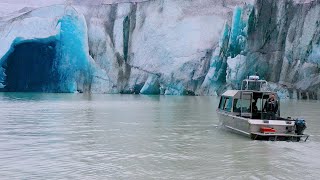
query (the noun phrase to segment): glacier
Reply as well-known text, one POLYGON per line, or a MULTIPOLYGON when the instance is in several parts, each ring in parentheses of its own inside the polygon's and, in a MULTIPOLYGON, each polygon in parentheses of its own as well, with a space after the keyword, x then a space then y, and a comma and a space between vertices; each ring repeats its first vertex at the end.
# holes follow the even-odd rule
POLYGON ((52 0, 47 5, 26 7, 20 4, 17 9, 0 14, 0 91, 76 92, 102 93, 151 94, 178 95, 218 95, 227 89, 237 89, 242 79, 251 74, 257 73, 270 82, 269 88, 278 92, 282 98, 320 99, 320 45, 319 23, 320 15, 320 2, 313 0, 237 0, 233 1, 219 0, 206 0, 196 1, 174 0, 148 1, 136 0, 110 1, 106 0, 96 1, 72 1, 68 4, 52 0))
MULTIPOLYGON (((94 69, 93 61, 89 54, 88 47, 86 22, 83 16, 78 14, 76 10, 70 7, 62 9, 58 7, 62 16, 58 18, 55 24, 45 22, 46 15, 40 22, 43 27, 38 27, 38 22, 33 20, 31 24, 28 19, 26 26, 33 26, 33 28, 42 28, 46 31, 45 26, 50 26, 54 28, 53 34, 47 34, 48 37, 43 36, 40 38, 11 35, 14 33, 23 35, 28 33, 28 32, 14 31, 14 29, 10 29, 5 40, 14 39, 10 47, 0 61, 1 65, 1 83, 3 91, 12 91, 51 92, 64 92, 89 91, 91 84, 92 76, 94 69)), ((42 9, 39 12, 35 11, 33 15, 43 16, 46 9, 42 9)), ((11 26, 19 26, 15 24, 11 26)), ((35 35, 31 32, 30 35, 35 35)))

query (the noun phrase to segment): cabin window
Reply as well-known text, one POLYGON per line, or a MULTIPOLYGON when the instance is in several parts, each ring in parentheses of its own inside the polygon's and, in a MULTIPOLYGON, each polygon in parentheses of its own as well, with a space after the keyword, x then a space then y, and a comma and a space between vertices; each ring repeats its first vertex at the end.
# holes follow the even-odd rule
POLYGON ((228 97, 221 97, 221 99, 219 105, 219 109, 224 110, 230 112, 231 112, 232 106, 232 98, 228 97))
POLYGON ((251 113, 251 100, 244 99, 240 100, 240 103, 239 103, 242 109, 241 111, 244 113, 251 113))
POLYGON ((224 110, 230 112, 231 112, 232 106, 232 98, 228 97, 227 96, 224 110))
POLYGON ((261 82, 257 82, 256 81, 252 82, 249 82, 248 85, 248 89, 250 90, 254 90, 259 91, 261 86, 261 82))
POLYGON ((224 108, 225 103, 226 99, 225 97, 221 97, 219 105, 219 109, 223 110, 224 108))
POLYGON ((240 112, 241 111, 240 106, 240 100, 238 99, 234 99, 233 108, 233 112, 240 112))
POLYGON ((233 108, 233 112, 241 112, 241 108, 242 108, 242 112, 245 113, 251 113, 251 100, 247 99, 235 99, 234 102, 233 108))
POLYGON ((269 96, 270 95, 263 95, 262 104, 262 109, 266 108, 265 107, 266 101, 268 100, 269 96))
POLYGON ((256 103, 257 109, 258 111, 262 111, 262 108, 263 102, 261 98, 257 98, 259 99, 256 99, 256 103))

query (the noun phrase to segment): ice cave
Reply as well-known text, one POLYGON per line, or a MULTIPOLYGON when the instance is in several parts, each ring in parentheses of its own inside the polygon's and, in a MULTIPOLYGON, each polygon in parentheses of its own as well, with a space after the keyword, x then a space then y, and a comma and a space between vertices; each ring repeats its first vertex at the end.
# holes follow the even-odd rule
POLYGON ((58 92, 57 86, 58 72, 54 68, 56 57, 56 41, 53 39, 39 39, 35 40, 16 43, 12 44, 12 49, 2 60, 2 66, 4 74, 6 75, 3 83, 4 87, 3 91, 14 92, 58 92))

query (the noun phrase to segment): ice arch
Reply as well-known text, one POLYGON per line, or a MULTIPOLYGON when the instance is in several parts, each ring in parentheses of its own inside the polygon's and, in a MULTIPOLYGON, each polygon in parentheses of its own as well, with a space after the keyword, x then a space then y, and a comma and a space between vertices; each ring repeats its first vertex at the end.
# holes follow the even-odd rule
POLYGON ((83 15, 79 15, 74 9, 68 9, 62 17, 57 22, 56 27, 58 30, 55 35, 40 39, 29 37, 31 38, 17 38, 12 42, 10 47, 6 54, 0 60, 0 91, 23 92, 78 92, 91 92, 92 76, 95 70, 93 59, 90 57, 88 47, 87 26, 83 15))
POLYGON ((56 47, 57 43, 55 38, 49 38, 45 39, 37 39, 24 41, 20 41, 16 40, 12 45, 10 50, 5 57, 1 60, 2 64, 2 73, 4 77, 2 79, 4 87, 1 91, 18 92, 54 92, 59 91, 56 89, 58 81, 56 81, 58 74, 54 69, 54 65, 56 58, 56 47))

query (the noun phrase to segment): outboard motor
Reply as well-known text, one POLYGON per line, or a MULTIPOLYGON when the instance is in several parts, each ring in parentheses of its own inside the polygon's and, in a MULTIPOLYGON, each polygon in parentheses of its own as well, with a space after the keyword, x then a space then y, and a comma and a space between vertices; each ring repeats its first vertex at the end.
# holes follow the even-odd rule
POLYGON ((298 134, 296 135, 303 135, 303 132, 306 128, 306 123, 304 119, 299 119, 299 118, 295 120, 295 124, 296 130, 294 131, 298 134))

